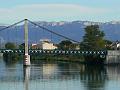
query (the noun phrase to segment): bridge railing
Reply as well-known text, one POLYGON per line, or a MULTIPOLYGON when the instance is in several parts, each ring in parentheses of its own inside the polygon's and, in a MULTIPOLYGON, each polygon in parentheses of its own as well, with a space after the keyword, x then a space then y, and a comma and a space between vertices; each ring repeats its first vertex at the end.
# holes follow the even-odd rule
MULTIPOLYGON (((58 49, 54 50, 50 50, 36 49, 29 49, 29 54, 74 54, 87 55, 107 55, 107 51, 103 50, 93 51, 88 51, 74 50, 60 50, 58 49)), ((24 54, 25 52, 25 50, 23 49, 13 49, 15 50, 9 49, 0 49, 0 53, 17 53, 24 54)))

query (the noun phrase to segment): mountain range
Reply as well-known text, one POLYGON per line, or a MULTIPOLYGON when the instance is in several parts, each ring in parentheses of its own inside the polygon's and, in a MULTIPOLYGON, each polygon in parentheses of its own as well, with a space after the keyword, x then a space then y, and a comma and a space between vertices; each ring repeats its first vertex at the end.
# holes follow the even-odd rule
MULTIPOLYGON (((113 41, 120 40, 120 21, 103 22, 99 22, 85 21, 73 21, 69 22, 65 21, 55 22, 38 21, 36 22, 34 22, 40 25, 41 26, 48 28, 48 29, 65 36, 75 40, 78 41, 82 41, 82 39, 85 33, 84 28, 89 25, 97 25, 95 24, 99 25, 100 29, 100 30, 104 31, 105 35, 105 39, 107 39, 113 41)), ((39 41, 41 39, 47 38, 52 40, 54 42, 60 42, 60 41, 65 39, 63 38, 62 38, 56 35, 50 33, 33 25, 30 23, 28 24, 29 32, 29 40, 31 43, 35 43, 39 41)), ((19 43, 24 41, 24 25, 17 25, 19 26, 15 26, 3 31, 0 31, 0 42, 14 41, 19 43)), ((0 25, 0 29, 1 29, 5 27, 4 25, 0 25)))

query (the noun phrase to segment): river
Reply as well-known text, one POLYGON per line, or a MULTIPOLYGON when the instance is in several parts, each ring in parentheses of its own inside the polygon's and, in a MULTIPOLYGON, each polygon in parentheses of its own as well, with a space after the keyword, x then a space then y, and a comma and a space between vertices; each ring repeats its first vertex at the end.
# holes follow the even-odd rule
POLYGON ((0 62, 0 90, 119 90, 120 88, 120 67, 119 65, 115 66, 97 66, 99 65, 93 66, 94 65, 90 66, 76 63, 60 62, 56 62, 40 61, 32 61, 31 66, 26 68, 23 68, 23 66, 22 61, 4 61, 1 57, 0 62))

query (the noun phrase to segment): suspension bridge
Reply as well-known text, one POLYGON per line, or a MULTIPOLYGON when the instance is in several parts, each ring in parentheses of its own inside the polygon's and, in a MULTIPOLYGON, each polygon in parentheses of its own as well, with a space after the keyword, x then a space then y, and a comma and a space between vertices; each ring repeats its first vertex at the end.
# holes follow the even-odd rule
MULTIPOLYGON (((57 54, 72 55, 70 54, 77 55, 94 55, 105 56, 107 55, 107 51, 91 51, 87 50, 89 51, 73 50, 75 49, 69 50, 64 50, 56 49, 52 50, 38 49, 30 49, 29 46, 29 32, 28 22, 32 25, 36 27, 37 27, 37 31, 41 29, 51 34, 53 34, 60 37, 78 44, 79 46, 80 42, 75 40, 63 35, 53 31, 47 28, 42 26, 37 23, 31 21, 27 19, 25 19, 23 20, 8 26, 4 27, 1 29, 0 30, 0 34, 2 33, 6 33, 6 37, 4 37, 8 39, 7 42, 8 42, 12 41, 10 40, 10 36, 11 38, 12 36, 13 35, 9 36, 10 31, 9 28, 11 28, 15 27, 16 30, 16 27, 18 27, 23 30, 23 34, 25 34, 20 36, 22 38, 23 38, 23 43, 25 43, 25 48, 23 49, 17 48, 19 49, 10 49, 2 48, 0 49, 0 53, 15 53, 24 54, 25 56, 25 60, 24 65, 30 65, 30 55, 36 54, 40 55, 38 54, 45 54, 43 55, 52 54, 57 54), (24 23, 24 28, 21 28, 18 26, 16 26, 22 23, 24 23), (21 36, 24 36, 24 39, 23 37, 21 36)), ((16 43, 20 43, 19 40, 16 40, 16 43)), ((17 39, 17 38, 18 37, 14 38, 17 39)), ((39 33, 38 34, 39 36, 39 33)))

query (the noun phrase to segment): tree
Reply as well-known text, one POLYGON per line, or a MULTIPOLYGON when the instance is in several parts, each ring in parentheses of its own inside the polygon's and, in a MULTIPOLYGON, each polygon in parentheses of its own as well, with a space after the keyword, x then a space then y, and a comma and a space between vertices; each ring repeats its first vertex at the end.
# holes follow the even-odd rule
POLYGON ((16 45, 14 43, 10 42, 9 42, 5 44, 5 48, 8 49, 16 49, 16 45))
POLYGON ((25 49, 25 43, 23 43, 19 45, 19 49, 25 49))
POLYGON ((97 25, 90 25, 92 26, 87 26, 85 29, 85 35, 83 36, 83 40, 80 45, 80 48, 84 50, 101 50, 105 48, 105 42, 104 37, 105 35, 103 31, 100 31, 99 26, 97 25))
POLYGON ((72 42, 68 40, 63 40, 65 41, 61 41, 59 44, 59 49, 63 49, 67 50, 71 49, 72 42))
POLYGON ((105 40, 106 44, 110 44, 109 45, 113 43, 113 42, 109 40, 105 40))
POLYGON ((107 45, 105 45, 107 50, 112 50, 114 48, 111 46, 113 42, 109 40, 105 40, 106 44, 107 45))

